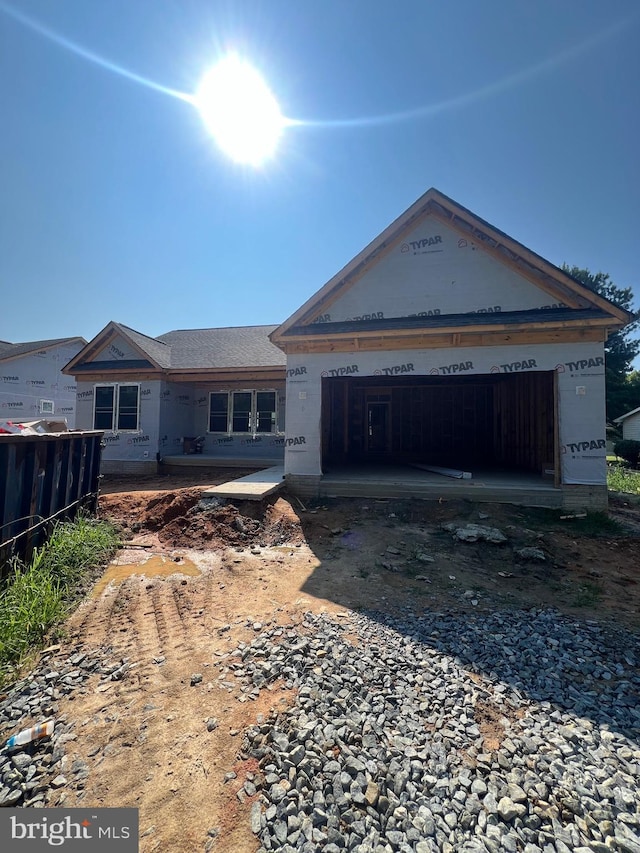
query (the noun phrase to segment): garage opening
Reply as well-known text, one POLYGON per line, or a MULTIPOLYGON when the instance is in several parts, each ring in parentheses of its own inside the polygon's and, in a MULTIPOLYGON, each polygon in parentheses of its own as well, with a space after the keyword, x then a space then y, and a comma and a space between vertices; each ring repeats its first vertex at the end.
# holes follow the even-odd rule
POLYGON ((555 375, 552 371, 460 377, 415 377, 323 378, 322 425, 323 467, 362 463, 435 465, 467 470, 474 468, 529 471, 542 474, 555 468, 556 426, 555 375))

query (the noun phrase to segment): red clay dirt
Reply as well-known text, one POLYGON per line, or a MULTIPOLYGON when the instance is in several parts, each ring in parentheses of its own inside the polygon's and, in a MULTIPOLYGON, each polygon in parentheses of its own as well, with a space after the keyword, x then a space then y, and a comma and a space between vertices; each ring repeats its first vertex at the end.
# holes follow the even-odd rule
MULTIPOLYGON (((349 608, 478 609, 555 606, 576 618, 608 619, 638 631, 640 511, 633 503, 618 508, 635 532, 600 524, 604 535, 590 536, 583 519, 557 520, 522 507, 454 502, 338 500, 303 507, 296 498, 276 495, 263 502, 200 504, 203 489, 247 472, 218 471, 201 474, 204 480, 164 478, 133 482, 105 480, 98 513, 118 526, 125 544, 116 561, 133 572, 86 600, 68 622, 66 647, 105 648, 111 660, 126 657, 132 665, 125 679, 99 688, 98 678, 77 698, 62 703, 61 715, 73 721, 77 739, 67 745, 69 762, 81 757, 91 768, 84 790, 60 793, 65 805, 137 806, 140 810, 141 852, 189 853, 207 848, 224 853, 254 853, 259 846, 249 829, 250 798, 242 804, 236 795, 248 776, 260 771, 240 758, 243 728, 294 702, 295 694, 281 683, 262 690, 256 701, 242 701, 241 687, 221 655, 252 638, 262 625, 300 625, 304 611, 339 613, 349 608), (451 520, 496 526, 509 537, 507 545, 459 544, 441 526, 451 520), (546 561, 534 564, 517 558, 514 550, 526 545, 542 549, 546 561), (153 558, 166 566, 158 575, 143 563, 153 558), (202 681, 191 685, 192 674, 202 673, 202 681), (211 717, 219 722, 210 732, 206 724, 211 717), (167 576, 167 563, 175 563, 175 573, 167 576), (181 564, 197 568, 181 575, 181 564), (225 783, 229 770, 237 776, 225 783)), ((483 724, 492 738, 500 738, 500 727, 488 709, 483 724)))

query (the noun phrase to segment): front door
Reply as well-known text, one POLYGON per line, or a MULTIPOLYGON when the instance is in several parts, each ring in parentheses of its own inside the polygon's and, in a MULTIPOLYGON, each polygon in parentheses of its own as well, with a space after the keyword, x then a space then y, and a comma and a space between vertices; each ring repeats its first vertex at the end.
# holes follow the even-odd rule
POLYGON ((388 452, 390 443, 390 402, 377 402, 367 401, 367 451, 372 452, 388 452))

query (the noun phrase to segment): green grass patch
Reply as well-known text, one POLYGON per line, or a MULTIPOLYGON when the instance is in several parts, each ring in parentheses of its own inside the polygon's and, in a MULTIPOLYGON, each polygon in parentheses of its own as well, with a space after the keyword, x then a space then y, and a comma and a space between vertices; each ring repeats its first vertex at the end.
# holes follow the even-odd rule
POLYGON ((634 471, 623 466, 619 465, 609 465, 607 471, 607 482, 609 490, 633 494, 640 494, 640 471, 634 471))
POLYGON ((66 616, 70 603, 74 600, 78 585, 86 573, 104 564, 113 553, 118 543, 118 535, 112 526, 105 522, 81 516, 74 521, 58 523, 45 546, 35 552, 28 566, 17 560, 13 561, 9 575, 4 581, 0 590, 0 683, 6 681, 30 652, 41 646, 50 630, 66 616))

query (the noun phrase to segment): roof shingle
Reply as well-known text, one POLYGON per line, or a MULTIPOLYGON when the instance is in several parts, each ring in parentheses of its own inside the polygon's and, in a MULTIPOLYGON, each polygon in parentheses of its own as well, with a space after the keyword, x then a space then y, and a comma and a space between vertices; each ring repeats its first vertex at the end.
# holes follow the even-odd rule
POLYGON ((233 327, 187 330, 175 330, 159 336, 157 340, 171 348, 171 369, 188 369, 207 368, 216 369, 250 367, 284 367, 286 363, 286 355, 268 339, 268 335, 277 328, 277 325, 233 327))

